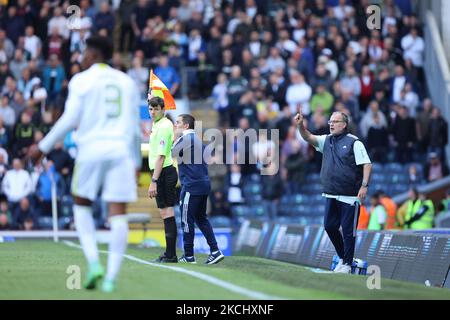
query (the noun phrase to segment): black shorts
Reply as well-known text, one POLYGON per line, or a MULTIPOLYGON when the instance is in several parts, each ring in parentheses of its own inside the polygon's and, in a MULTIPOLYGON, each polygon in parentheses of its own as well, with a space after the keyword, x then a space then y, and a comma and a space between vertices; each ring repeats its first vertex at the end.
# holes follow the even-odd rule
POLYGON ((176 191, 176 187, 178 179, 177 171, 175 167, 171 165, 162 169, 160 176, 157 182, 157 192, 156 201, 158 209, 162 209, 170 207, 174 207, 177 201, 176 191))

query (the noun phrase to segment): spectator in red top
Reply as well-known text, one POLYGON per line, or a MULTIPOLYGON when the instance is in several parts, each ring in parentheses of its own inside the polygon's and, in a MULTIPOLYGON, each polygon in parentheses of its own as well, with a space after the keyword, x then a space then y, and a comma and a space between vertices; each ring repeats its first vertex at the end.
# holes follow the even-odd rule
POLYGON ((362 69, 362 73, 360 77, 361 89, 361 93, 359 98, 360 110, 364 112, 365 112, 370 101, 372 100, 373 96, 373 90, 374 78, 372 74, 368 65, 364 65, 362 69))

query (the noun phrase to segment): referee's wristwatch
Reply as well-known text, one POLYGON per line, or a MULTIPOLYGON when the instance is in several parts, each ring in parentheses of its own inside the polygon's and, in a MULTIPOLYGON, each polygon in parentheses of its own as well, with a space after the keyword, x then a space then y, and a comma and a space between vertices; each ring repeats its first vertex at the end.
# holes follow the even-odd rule
POLYGON ((362 182, 361 188, 362 187, 368 188, 369 186, 370 185, 366 182, 362 182))
POLYGON ((158 179, 151 178, 153 179, 150 180, 154 183, 157 183, 158 179))

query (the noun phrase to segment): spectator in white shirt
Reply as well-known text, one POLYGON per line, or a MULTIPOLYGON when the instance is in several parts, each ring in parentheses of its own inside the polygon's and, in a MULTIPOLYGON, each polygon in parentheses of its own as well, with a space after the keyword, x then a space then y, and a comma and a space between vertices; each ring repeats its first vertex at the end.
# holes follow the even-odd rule
POLYGON ((56 27, 59 31, 59 33, 63 38, 68 39, 69 37, 70 31, 68 28, 68 20, 62 14, 62 8, 58 6, 56 8, 55 6, 53 17, 49 20, 48 25, 48 31, 50 35, 51 30, 56 27))
POLYGON ((306 83, 303 75, 297 71, 292 71, 290 77, 291 84, 288 86, 286 94, 286 101, 289 105, 292 114, 298 113, 299 107, 301 104, 303 115, 310 115, 310 105, 309 105, 312 93, 312 88, 306 83))
POLYGON ((19 158, 15 158, 12 163, 13 169, 8 171, 7 172, 2 182, 2 189, 9 203, 11 211, 14 211, 17 206, 22 199, 30 195, 32 188, 32 181, 30 176, 28 172, 24 170, 21 160, 19 158))
POLYGON ((418 107, 419 103, 419 98, 417 94, 413 91, 411 83, 407 83, 404 88, 401 92, 401 98, 399 102, 399 104, 408 108, 410 116, 414 118, 416 117, 416 108, 418 107))
POLYGON ((340 82, 341 86, 341 90, 345 91, 351 94, 352 97, 357 98, 361 93, 361 84, 359 79, 353 66, 347 66, 346 69, 345 75, 341 80, 340 82))
POLYGON ((40 57, 41 53, 42 46, 41 41, 35 34, 34 32, 34 28, 31 26, 27 26, 25 32, 25 46, 24 46, 27 51, 31 53, 31 58, 33 59, 37 59, 40 57))
POLYGON ((392 98, 393 102, 397 103, 400 101, 401 97, 401 92, 405 86, 407 82, 407 79, 404 74, 404 70, 402 66, 398 65, 395 68, 395 75, 393 79, 392 88, 392 98))
POLYGON ((418 29, 412 28, 409 34, 403 37, 401 41, 401 46, 404 51, 403 56, 404 60, 411 59, 414 66, 418 68, 423 67, 423 55, 425 48, 425 44, 423 39, 418 34, 418 29))
POLYGON ((333 8, 333 14, 335 18, 339 20, 343 20, 347 18, 351 18, 354 14, 354 8, 346 4, 346 0, 339 0, 339 4, 333 8))

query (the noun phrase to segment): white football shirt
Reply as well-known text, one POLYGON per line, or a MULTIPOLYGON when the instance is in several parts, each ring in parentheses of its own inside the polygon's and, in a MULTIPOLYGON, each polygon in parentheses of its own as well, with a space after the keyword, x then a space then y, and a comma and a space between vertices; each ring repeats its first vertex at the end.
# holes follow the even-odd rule
POLYGON ((115 159, 129 156, 135 161, 136 167, 140 167, 140 119, 139 112, 140 96, 139 91, 135 83, 128 75, 105 64, 94 64, 88 69, 74 76, 69 84, 69 93, 63 114, 49 133, 39 144, 39 149, 45 153, 49 153, 54 144, 63 139, 70 130, 76 129, 76 142, 78 149, 77 161, 91 161, 115 159))

